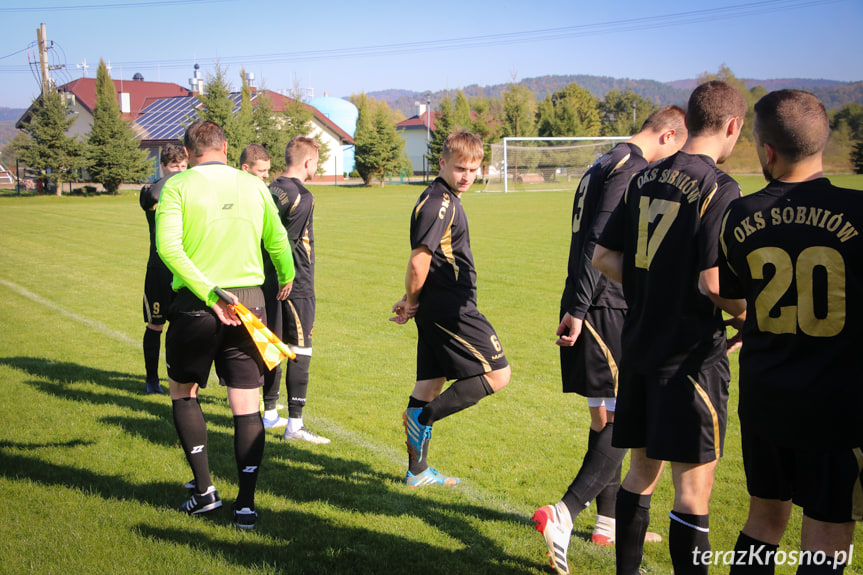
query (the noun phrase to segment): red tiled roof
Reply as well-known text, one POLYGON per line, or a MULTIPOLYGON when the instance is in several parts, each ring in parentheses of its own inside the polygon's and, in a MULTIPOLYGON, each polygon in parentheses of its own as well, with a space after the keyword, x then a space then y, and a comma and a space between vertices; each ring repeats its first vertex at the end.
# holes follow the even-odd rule
MULTIPOLYGON (((303 103, 303 106, 314 113, 315 119, 329 127, 342 141, 343 145, 351 145, 354 143, 353 138, 336 124, 329 118, 323 114, 316 108, 307 104, 303 103)), ((290 101, 294 101, 294 99, 269 90, 262 90, 258 92, 258 97, 269 97, 274 112, 283 112, 286 108, 286 104, 290 101)))
MULTIPOLYGON (((157 99, 181 96, 187 96, 192 94, 189 90, 173 83, 126 80, 112 80, 119 99, 119 93, 124 92, 130 94, 130 113, 122 115, 128 119, 133 119, 138 116, 143 109, 157 99)), ((58 88, 61 92, 69 92, 75 95, 76 99, 92 114, 96 104, 96 78, 81 78, 63 85, 58 88)))
POLYGON ((427 129, 427 124, 428 111, 418 116, 413 116, 395 125, 397 130, 421 128, 426 129, 435 130, 435 121, 439 113, 434 111, 431 113, 430 124, 427 129))

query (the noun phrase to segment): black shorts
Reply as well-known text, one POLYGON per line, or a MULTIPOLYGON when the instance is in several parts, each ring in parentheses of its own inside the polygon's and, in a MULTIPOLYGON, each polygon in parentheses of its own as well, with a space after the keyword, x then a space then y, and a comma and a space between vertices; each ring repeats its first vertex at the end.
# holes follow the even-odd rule
POLYGON ((168 267, 154 267, 148 266, 146 271, 143 302, 143 316, 146 323, 158 325, 162 325, 166 322, 169 309, 175 295, 171 287, 173 276, 168 267))
POLYGON ((805 515, 816 520, 831 523, 840 523, 863 520, 863 491, 860 484, 863 467, 863 451, 859 448, 824 449, 779 447, 769 440, 749 430, 742 423, 741 430, 743 458, 749 495, 760 498, 785 501, 790 500, 802 508, 805 515))
MULTIPOLYGON (((180 383, 196 383, 202 388, 206 387, 211 367, 215 361, 216 372, 222 382, 230 388, 254 389, 262 386, 266 367, 250 335, 244 326, 228 326, 222 323, 211 309, 186 288, 177 293, 171 309, 165 344, 167 369, 170 379, 180 383)), ((262 291, 258 288, 225 288, 233 293, 259 318, 265 319, 262 291)))
POLYGON ((591 308, 585 317, 581 333, 572 347, 560 347, 560 358, 563 393, 575 393, 590 398, 616 398, 618 383, 618 370, 621 344, 620 337, 626 310, 602 308, 591 308))
POLYGON ((717 361, 695 373, 687 373, 683 368, 671 377, 645 376, 622 370, 618 392, 612 444, 620 448, 646 448, 647 457, 658 460, 699 464, 716 460, 722 456, 727 418, 727 405, 730 374, 727 361, 717 361))
POLYGON ((305 348, 312 348, 312 335, 315 318, 316 301, 315 297, 294 299, 289 298, 283 302, 283 341, 289 345, 305 348))
POLYGON ((508 363, 496 333, 486 318, 477 309, 453 318, 415 321, 418 333, 417 354, 417 381, 443 377, 447 379, 461 379, 478 375, 506 367, 508 363))

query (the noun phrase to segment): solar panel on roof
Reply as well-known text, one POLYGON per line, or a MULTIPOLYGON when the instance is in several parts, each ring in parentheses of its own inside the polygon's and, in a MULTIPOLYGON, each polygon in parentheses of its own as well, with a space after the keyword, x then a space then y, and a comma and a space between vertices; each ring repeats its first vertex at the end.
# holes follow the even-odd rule
MULTIPOLYGON (((197 110, 200 106, 200 102, 196 96, 182 96, 176 97, 159 99, 146 107, 135 122, 137 129, 136 131, 141 139, 152 140, 176 140, 181 138, 185 131, 186 126, 198 119, 197 110)), ((233 104, 233 112, 237 113, 241 107, 242 93, 230 93, 229 98, 233 104)))

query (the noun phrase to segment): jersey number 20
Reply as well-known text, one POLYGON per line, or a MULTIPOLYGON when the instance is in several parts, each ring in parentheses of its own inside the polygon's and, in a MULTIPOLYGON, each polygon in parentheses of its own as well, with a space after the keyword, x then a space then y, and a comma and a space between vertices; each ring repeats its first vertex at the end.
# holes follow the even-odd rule
POLYGON ((754 280, 764 279, 764 266, 770 264, 775 271, 755 300, 756 319, 759 330, 777 334, 796 333, 798 324, 801 332, 813 337, 831 337, 841 332, 845 322, 845 268, 843 256, 833 248, 821 246, 813 246, 802 250, 795 265, 787 251, 777 247, 764 247, 751 252, 747 258, 751 275, 754 280), (796 280, 797 304, 779 307, 777 317, 770 316, 771 312, 796 280), (819 290, 817 303, 814 287, 816 272, 820 268, 826 278, 826 290, 819 290), (820 304, 823 317, 816 316, 816 303, 820 304))

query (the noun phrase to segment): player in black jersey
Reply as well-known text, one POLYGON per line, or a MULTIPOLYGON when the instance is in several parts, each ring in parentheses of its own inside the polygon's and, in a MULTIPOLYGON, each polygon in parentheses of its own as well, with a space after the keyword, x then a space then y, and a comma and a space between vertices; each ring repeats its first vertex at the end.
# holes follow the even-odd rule
POLYGON ((742 95, 727 83, 712 80, 697 87, 689 99, 686 118, 688 138, 681 151, 633 176, 623 200, 610 218, 594 252, 593 265, 613 279, 621 281, 629 309, 621 334, 622 356, 613 442, 614 447, 631 448, 631 465, 619 491, 616 506, 616 553, 618 574, 638 573, 649 516, 649 503, 666 459, 671 462, 676 497, 670 517, 669 546, 675 573, 707 573, 707 566, 694 566, 693 549, 709 550, 709 502, 715 467, 723 449, 729 373, 722 309, 733 315, 738 327, 746 310, 743 300, 725 300, 718 295, 718 240, 721 217, 729 203, 739 196, 739 185, 715 166, 730 156, 741 130, 747 107, 742 95))
POLYGON ((269 186, 287 231, 293 254, 296 276, 291 293, 283 302, 268 298, 277 308, 270 323, 271 329, 290 346, 297 355, 296 360, 285 363, 285 379, 288 396, 288 420, 278 416, 277 406, 280 372, 278 367, 266 375, 264 393, 265 425, 271 428, 285 426, 284 440, 300 440, 318 444, 330 444, 330 440, 311 431, 304 426, 303 409, 306 403, 309 380, 309 370, 312 353, 312 337, 316 305, 314 282, 314 268, 315 260, 313 227, 314 195, 302 184, 313 177, 317 169, 320 145, 315 139, 298 135, 287 144, 285 152, 286 171, 269 186))
POLYGON ((265 147, 259 144, 249 144, 242 151, 240 157, 240 169, 245 172, 249 173, 258 177, 266 183, 269 178, 269 173, 271 166, 271 159, 265 147))
POLYGON ((765 95, 755 106, 754 137, 768 187, 731 204, 722 225, 720 271, 721 295, 732 298, 745 297, 748 307, 739 362, 739 409, 744 462, 750 499, 749 516, 736 544, 741 557, 750 557, 760 548, 764 566, 733 566, 731 574, 773 573, 777 547, 786 527, 793 503, 803 508, 802 549, 813 554, 801 562, 797 573, 841 573, 849 555, 855 525, 861 518, 863 499, 859 479, 863 463, 863 388, 860 384, 860 356, 863 340, 863 192, 834 187, 822 174, 822 154, 831 131, 823 104, 813 95, 799 90, 782 90, 765 95), (826 553, 820 567, 817 552, 826 553))
MULTIPOLYGON (((650 115, 639 132, 601 157, 583 176, 574 197, 572 216, 572 232, 567 276, 561 301, 560 320, 557 332, 564 392, 574 392, 587 398, 591 417, 588 446, 582 465, 560 502, 539 508, 533 516, 537 530, 543 533, 552 564, 561 575, 568 573, 566 554, 575 517, 595 498, 597 503, 597 523, 591 540, 601 546, 614 543, 615 501, 620 482, 621 465, 626 451, 611 446, 618 376, 620 333, 626 308, 621 285, 601 274, 591 264, 595 244, 611 213, 622 197, 631 176, 651 163, 677 152, 686 140, 684 111, 678 106, 667 106, 650 115)), ((650 541, 662 540, 657 534, 647 534, 650 541)))
POLYGON ((163 393, 159 380, 158 369, 161 333, 166 321, 168 309, 173 298, 173 291, 171 287, 172 275, 170 271, 157 254, 155 236, 155 213, 162 187, 170 176, 187 169, 187 156, 185 148, 179 142, 166 144, 160 156, 161 180, 142 188, 139 197, 140 206, 145 212, 149 229, 150 249, 145 280, 143 304, 144 320, 147 324, 143 340, 143 350, 145 362, 146 379, 145 388, 147 393, 163 393))
POLYGON ((428 448, 434 422, 471 406, 509 383, 511 371, 497 335, 489 322, 477 309, 476 274, 470 244, 467 218, 461 203, 461 195, 470 188, 480 168, 483 152, 481 139, 469 132, 457 131, 446 139, 439 162, 440 174, 420 196, 412 212, 410 233, 411 253, 405 279, 406 294, 393 306, 393 322, 404 324, 413 317, 418 330, 416 383, 403 418, 406 430, 409 461, 406 483, 413 487, 429 485, 457 485, 460 480, 439 473, 427 463, 428 448), (451 379, 457 380, 442 392, 444 384, 451 379))

